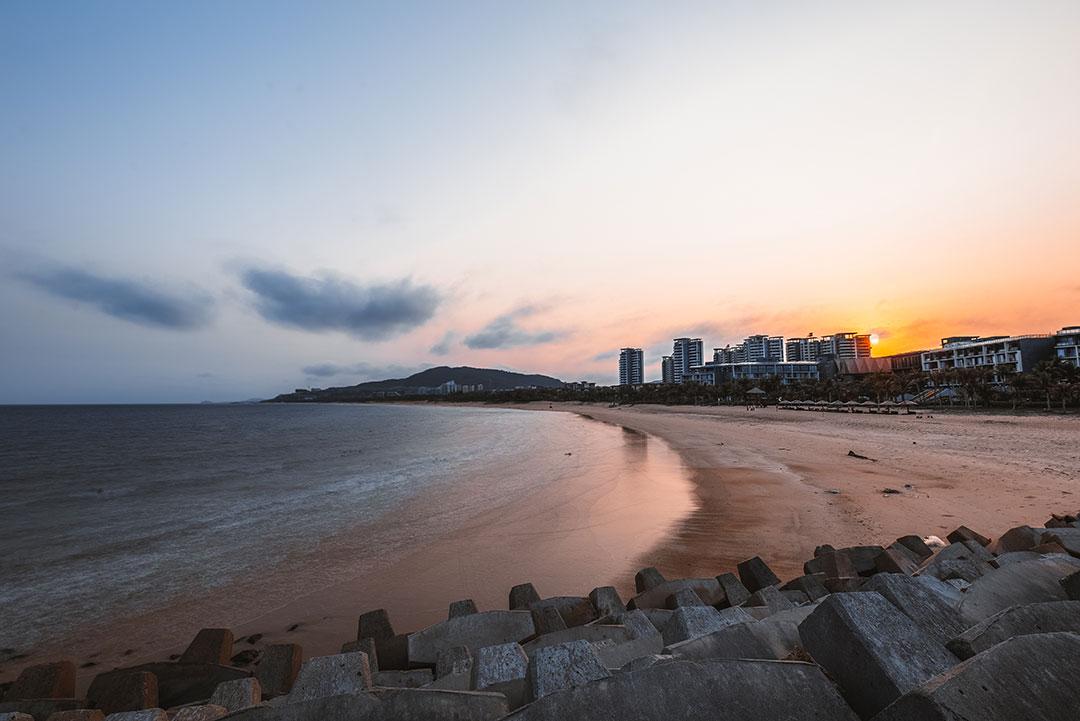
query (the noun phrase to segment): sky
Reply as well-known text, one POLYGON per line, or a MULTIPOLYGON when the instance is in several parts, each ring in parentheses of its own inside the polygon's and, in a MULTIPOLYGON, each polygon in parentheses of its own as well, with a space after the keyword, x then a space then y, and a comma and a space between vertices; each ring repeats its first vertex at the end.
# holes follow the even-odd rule
POLYGON ((877 355, 933 347, 948 334, 1048 333, 1080 322, 1080 8, 1075 0, 915 2, 359 2, 95 2, 10 0, 0 10, 0 403, 188 402, 237 400, 403 375, 434 365, 472 365, 615 383, 619 347, 644 347, 649 380, 675 336, 701 336, 708 350, 754 334, 873 332, 877 355))

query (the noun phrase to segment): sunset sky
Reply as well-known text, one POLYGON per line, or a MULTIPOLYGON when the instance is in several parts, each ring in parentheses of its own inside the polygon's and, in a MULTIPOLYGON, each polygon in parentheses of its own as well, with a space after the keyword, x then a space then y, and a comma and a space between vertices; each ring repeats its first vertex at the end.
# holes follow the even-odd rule
POLYGON ((446 364, 494 367, 614 383, 619 346, 645 347, 650 380, 674 336, 701 335, 708 350, 757 332, 787 335, 855 330, 879 334, 878 354, 935 346, 944 334, 1046 333, 1080 321, 1080 2, 556 2, 5 2, 0 18, 0 403, 200 401, 266 397, 295 387, 344 385, 446 364))

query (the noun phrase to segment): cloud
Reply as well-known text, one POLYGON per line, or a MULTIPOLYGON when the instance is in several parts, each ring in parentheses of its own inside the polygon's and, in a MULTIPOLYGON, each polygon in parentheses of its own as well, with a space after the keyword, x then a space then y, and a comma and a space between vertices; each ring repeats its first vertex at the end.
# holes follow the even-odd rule
POLYGON ((542 331, 530 332, 523 329, 516 323, 518 319, 532 315, 538 310, 531 306, 524 306, 494 319, 477 333, 465 338, 464 344, 471 349, 495 349, 548 343, 563 336, 563 332, 553 331, 542 331))
POLYGON ((129 279, 103 277, 76 268, 55 268, 21 271, 17 277, 55 297, 71 300, 90 306, 110 316, 141 325, 176 330, 189 330, 207 325, 211 321, 213 301, 210 297, 200 292, 184 297, 169 294, 147 283, 129 279))
POLYGON ((363 362, 343 365, 329 362, 305 366, 302 370, 307 377, 329 378, 339 376, 345 376, 369 379, 382 379, 407 377, 425 368, 423 367, 407 367, 394 364, 383 366, 379 366, 363 362))
POLYGON ((456 334, 452 331, 448 331, 440 341, 435 344, 429 349, 430 353, 441 356, 448 354, 453 344, 456 340, 456 334))
POLYGON ((595 362, 610 360, 620 357, 620 350, 612 350, 599 353, 593 356, 592 360, 595 362))
POLYGON ((441 295, 431 286, 415 284, 409 279, 377 284, 362 284, 329 274, 314 278, 297 276, 282 271, 248 268, 241 273, 242 284, 257 296, 256 309, 264 319, 282 325, 313 331, 340 330, 366 340, 384 340, 411 330, 423 324, 432 317, 441 301, 441 295))

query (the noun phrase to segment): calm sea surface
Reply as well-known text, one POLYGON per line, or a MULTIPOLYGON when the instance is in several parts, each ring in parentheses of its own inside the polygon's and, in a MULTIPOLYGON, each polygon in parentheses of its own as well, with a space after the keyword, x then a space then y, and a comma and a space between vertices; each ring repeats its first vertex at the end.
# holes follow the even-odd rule
POLYGON ((266 589, 267 595, 295 593, 345 573, 350 555, 389 562, 407 545, 467 523, 477 508, 528 494, 568 473, 588 472, 587 458, 604 459, 606 473, 616 474, 639 453, 621 429, 563 413, 537 413, 498 409, 384 405, 242 405, 230 406, 0 407, 0 613, 4 646, 22 649, 126 616, 153 612, 156 606, 208 594, 254 572, 289 562, 296 568, 291 589, 266 589), (325 552, 337 537, 357 546, 344 553, 325 552), (361 530, 387 527, 388 518, 395 522, 374 544, 361 530))

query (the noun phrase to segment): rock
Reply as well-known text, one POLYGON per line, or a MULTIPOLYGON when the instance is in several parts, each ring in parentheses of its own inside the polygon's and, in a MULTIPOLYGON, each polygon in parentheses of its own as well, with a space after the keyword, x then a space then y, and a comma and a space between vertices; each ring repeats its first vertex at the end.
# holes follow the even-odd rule
POLYGON ((530 611, 485 611, 444 621, 412 634, 408 636, 408 658, 411 663, 430 665, 436 663, 439 651, 458 646, 465 646, 473 650, 483 647, 525 640, 536 633, 530 611))
POLYGON ((457 601, 451 602, 449 606, 448 618, 452 618, 460 616, 477 613, 478 609, 475 603, 472 599, 465 599, 457 601))
POLYGON ((76 671, 74 663, 68 659, 54 662, 35 665, 24 668, 4 696, 4 701, 8 702, 27 699, 52 699, 71 698, 75 696, 75 687, 76 671))
POLYGON ((780 580, 760 557, 756 556, 737 564, 739 578, 748 591, 752 593, 768 586, 779 585, 780 580))
POLYGON ((749 597, 750 593, 735 574, 729 572, 717 576, 716 580, 725 596, 725 601, 723 605, 730 607, 741 606, 749 597))
MULTIPOLYGON (((105 714, 99 709, 88 709, 82 708, 55 712, 49 715, 46 721, 103 721, 105 714)), ((190 721, 199 721, 194 719, 189 720, 190 721)))
POLYGON ((229 713, 228 709, 220 706, 205 704, 180 707, 180 708, 170 715, 170 721, 216 721, 229 713))
POLYGON ((144 710, 119 712, 107 715, 105 721, 168 721, 168 717, 165 710, 158 708, 144 710))
POLYGON ((799 721, 814 719, 833 721, 853 721, 857 719, 819 668, 811 664, 742 660, 720 660, 701 662, 673 660, 619 673, 607 678, 549 694, 509 715, 506 721, 567 721, 574 719, 597 721, 717 721, 799 721))
POLYGON ((1080 571, 1076 571, 1066 576, 1059 581, 1069 599, 1080 601, 1080 571))
POLYGON ((667 646, 713 632, 732 624, 754 621, 753 617, 742 608, 730 608, 720 611, 711 607, 685 607, 674 610, 672 617, 662 630, 663 643, 667 646))
POLYGON ((918 569, 919 559, 905 547, 899 544, 894 544, 884 549, 876 558, 875 563, 878 572, 912 575, 918 569))
POLYGON ((530 698, 536 700, 556 691, 581 685, 598 679, 607 678, 610 674, 588 642, 580 640, 539 649, 528 664, 527 673, 530 698))
POLYGON ((896 543, 901 545, 908 549, 917 557, 921 559, 929 558, 933 552, 920 536, 914 535, 907 535, 896 539, 896 543))
POLYGON ((1028 551, 1041 543, 1041 536, 1045 529, 1036 529, 1026 525, 1011 528, 990 544, 988 550, 997 555, 1018 551, 1028 551))
POLYGON ((477 650, 474 668, 474 689, 483 690, 494 685, 525 678, 529 660, 523 648, 517 643, 508 643, 484 647, 477 650))
POLYGON ((830 593, 823 583, 824 579, 824 574, 810 574, 797 577, 781 586, 781 591, 797 590, 805 594, 810 601, 817 601, 830 593))
POLYGON ((1053 720, 1075 718, 1080 704, 1080 685, 1075 682, 1080 669, 1080 635, 1064 632, 1019 636, 997 644, 910 691, 875 717, 873 721, 949 721, 967 719, 982 721, 1053 720))
POLYGON ((961 524, 957 529, 948 534, 946 538, 950 544, 966 541, 974 541, 985 547, 990 544, 990 540, 984 536, 961 524))
POLYGON ((794 604, 785 597, 776 586, 768 586, 754 592, 746 602, 744 606, 751 607, 764 607, 768 609, 769 615, 794 608, 794 604))
MULTIPOLYGON (((302 647, 297 644, 274 644, 266 647, 256 671, 256 675, 264 696, 271 697, 287 694, 291 689, 302 665, 303 659, 302 647)), ((374 639, 367 639, 358 643, 374 648, 374 639)), ((377 664, 372 664, 369 654, 369 668, 373 667, 377 670, 377 664)))
POLYGON ((234 637, 230 629, 218 628, 207 628, 200 630, 179 659, 181 663, 206 663, 228 665, 233 654, 234 637))
POLYGON ((468 648, 464 646, 456 646, 444 650, 439 653, 437 658, 435 675, 437 679, 452 675, 464 675, 471 679, 473 666, 473 657, 468 648))
POLYGON ((549 605, 530 609, 531 614, 535 631, 538 634, 549 634, 562 630, 566 630, 568 626, 556 607, 549 605))
POLYGON ((1042 534, 1042 543, 1056 543, 1065 549, 1071 556, 1080 557, 1080 528, 1061 528, 1057 529, 1048 530, 1042 534))
POLYGON ((671 645, 664 649, 664 653, 680 658, 691 659, 726 658, 730 659, 745 658, 782 660, 788 657, 800 644, 798 625, 814 610, 812 605, 778 613, 758 622, 735 624, 704 636, 671 645))
POLYGON ((875 592, 880 594, 939 643, 943 645, 963 631, 966 625, 960 613, 941 596, 914 578, 895 574, 879 574, 867 580, 859 592, 875 592))
POLYGON ((611 586, 594 588, 589 594, 589 598, 600 617, 614 616, 626 611, 626 607, 616 589, 611 586))
MULTIPOLYGON (((102 684, 113 685, 120 676, 134 672, 144 672, 152 674, 156 678, 157 688, 157 705, 166 708, 201 702, 209 698, 219 683, 235 679, 248 677, 252 675, 251 671, 215 664, 168 662, 154 662, 99 674, 91 685, 87 698, 94 698, 95 685, 102 684)), ((127 696, 137 695, 135 687, 127 696)))
POLYGON ((653 588, 665 582, 664 576, 654 567, 648 567, 640 570, 635 574, 635 585, 636 593, 640 594, 653 588))
POLYGON ((345 694, 356 694, 369 690, 373 684, 366 654, 358 652, 311 658, 303 664, 296 680, 288 696, 288 703, 345 694))
POLYGON ((152 671, 122 671, 116 672, 109 672, 97 675, 87 690, 87 702, 90 707, 97 708, 107 715, 127 711, 136 711, 158 707, 161 703, 157 676, 152 671))
POLYGON ((727 605, 727 596, 716 578, 695 578, 664 581, 655 585, 631 599, 627 605, 628 609, 667 608, 667 599, 678 592, 687 589, 692 590, 706 605, 721 606, 727 605))
POLYGON ((514 586, 509 593, 509 610, 516 610, 527 609, 531 603, 541 600, 539 594, 531 583, 525 583, 514 586))
POLYGON ((623 642, 605 643, 595 642, 595 650, 602 664, 609 669, 618 669, 637 658, 659 653, 664 645, 660 631, 656 628, 642 610, 632 610, 619 615, 616 619, 627 635, 627 640, 623 642))
POLYGON ((799 626, 802 645, 818 664, 840 685, 849 704, 862 718, 869 718, 908 691, 956 664, 956 658, 878 592, 833 594, 822 600, 817 607, 799 626))
POLYGON ((394 638, 395 634, 387 611, 380 608, 363 614, 358 618, 357 641, 366 638, 373 638, 377 641, 384 641, 394 638))
POLYGON ((964 630, 947 643, 947 648, 959 658, 967 659, 1013 637, 1032 634, 1063 631, 1080 633, 1080 601, 1067 600, 1036 603, 1008 608, 964 630))
POLYGON ((421 688, 433 682, 433 673, 431 669, 414 669, 412 670, 395 670, 378 672, 373 674, 372 679, 373 686, 393 688, 421 688))
POLYGON ((973 625, 1011 606, 1068 599, 1060 583, 1062 577, 1080 568, 1080 562, 1067 556, 1054 556, 1031 561, 1009 564, 978 579, 966 592, 959 608, 966 624, 973 625))
POLYGON ((684 588, 667 597, 665 604, 667 608, 672 609, 688 606, 704 606, 708 605, 691 588, 684 588))
POLYGON ((210 704, 224 707, 233 712, 259 704, 262 700, 262 690, 259 681, 255 678, 244 678, 225 682, 218 685, 210 699, 210 704))

